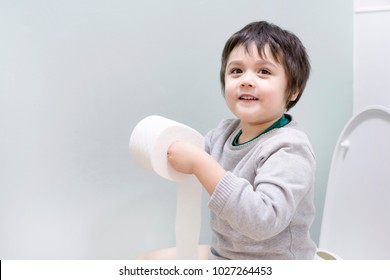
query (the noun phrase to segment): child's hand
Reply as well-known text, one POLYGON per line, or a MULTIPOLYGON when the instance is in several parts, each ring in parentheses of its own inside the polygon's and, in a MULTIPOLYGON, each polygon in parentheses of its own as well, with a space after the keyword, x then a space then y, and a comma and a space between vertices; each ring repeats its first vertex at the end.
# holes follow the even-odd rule
POLYGON ((207 192, 211 195, 214 191, 218 183, 226 173, 224 169, 218 162, 202 149, 190 143, 182 141, 176 141, 171 144, 167 152, 167 158, 170 165, 178 172, 189 174, 194 174, 205 188, 207 192))
POLYGON ((167 154, 168 161, 173 168, 177 171, 182 173, 191 174, 195 173, 196 166, 198 163, 199 159, 205 151, 202 149, 190 143, 182 141, 175 141, 170 145, 168 149, 167 154))

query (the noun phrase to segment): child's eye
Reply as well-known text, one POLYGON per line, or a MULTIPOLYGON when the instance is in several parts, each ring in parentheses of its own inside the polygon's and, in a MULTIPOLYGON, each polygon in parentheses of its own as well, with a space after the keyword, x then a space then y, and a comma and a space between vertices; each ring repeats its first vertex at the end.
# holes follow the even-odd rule
POLYGON ((240 74, 244 72, 240 69, 238 68, 234 68, 229 72, 232 74, 240 74))
POLYGON ((271 74, 268 70, 264 69, 260 69, 259 72, 260 74, 265 75, 270 75, 271 74))

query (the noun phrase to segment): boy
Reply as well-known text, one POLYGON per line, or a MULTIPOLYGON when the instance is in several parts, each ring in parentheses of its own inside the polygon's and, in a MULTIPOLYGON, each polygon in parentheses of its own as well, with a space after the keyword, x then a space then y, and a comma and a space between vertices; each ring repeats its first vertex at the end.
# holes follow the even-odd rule
POLYGON ((185 142, 174 142, 168 150, 168 161, 177 171, 195 175, 210 195, 209 208, 211 212, 212 241, 209 253, 209 259, 313 259, 316 249, 315 243, 310 239, 309 229, 315 214, 313 199, 314 189, 315 157, 306 135, 298 129, 297 124, 286 112, 297 103, 302 94, 309 76, 310 64, 306 51, 300 40, 293 34, 267 22, 255 22, 249 24, 229 38, 223 50, 220 77, 225 99, 229 108, 237 118, 223 121, 205 136, 205 151, 185 142))

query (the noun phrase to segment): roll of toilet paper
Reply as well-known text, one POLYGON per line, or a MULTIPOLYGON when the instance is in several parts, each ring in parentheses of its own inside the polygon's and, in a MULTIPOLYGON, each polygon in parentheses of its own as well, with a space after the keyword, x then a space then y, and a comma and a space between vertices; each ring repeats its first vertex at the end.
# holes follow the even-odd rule
POLYGON ((176 227, 176 259, 197 259, 198 255, 197 250, 200 230, 201 194, 202 187, 195 176, 181 173, 173 169, 169 164, 167 158, 167 151, 170 145, 175 141, 180 140, 189 142, 199 147, 203 148, 204 144, 202 135, 195 130, 185 125, 169 119, 159 116, 149 116, 139 122, 134 129, 131 135, 129 145, 130 152, 134 161, 146 169, 153 171, 163 178, 177 182, 176 227))

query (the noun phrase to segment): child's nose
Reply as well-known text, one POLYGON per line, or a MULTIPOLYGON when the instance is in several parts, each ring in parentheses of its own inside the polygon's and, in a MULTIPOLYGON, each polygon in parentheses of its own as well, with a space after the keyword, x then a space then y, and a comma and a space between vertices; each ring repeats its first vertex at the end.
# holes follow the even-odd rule
POLYGON ((251 73, 244 73, 246 74, 242 75, 241 86, 242 87, 255 87, 255 75, 251 73))

